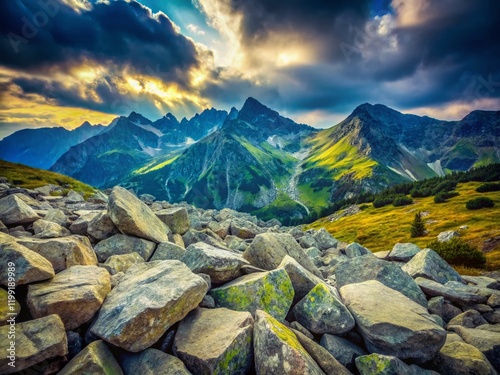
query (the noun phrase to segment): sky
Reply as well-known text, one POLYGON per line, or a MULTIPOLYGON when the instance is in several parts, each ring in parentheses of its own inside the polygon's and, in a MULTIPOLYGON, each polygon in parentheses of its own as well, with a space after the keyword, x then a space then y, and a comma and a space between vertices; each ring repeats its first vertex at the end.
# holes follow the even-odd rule
POLYGON ((22 128, 63 126, 71 130, 84 122, 108 124, 114 117, 136 111, 154 120, 171 112, 180 119, 212 107, 220 109, 240 108, 247 97, 251 96, 295 121, 318 127, 332 127, 363 103, 380 103, 404 112, 457 121, 474 109, 500 110, 500 2, 495 0, 110 0, 4 0, 0 2, 0 138, 22 128))

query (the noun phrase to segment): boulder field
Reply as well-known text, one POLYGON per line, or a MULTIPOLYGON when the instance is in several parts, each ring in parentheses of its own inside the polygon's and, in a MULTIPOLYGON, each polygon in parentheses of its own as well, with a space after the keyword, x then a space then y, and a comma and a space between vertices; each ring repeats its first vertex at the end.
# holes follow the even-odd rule
POLYGON ((303 230, 299 227, 284 227, 275 219, 265 222, 247 214, 225 209, 220 211, 199 209, 187 204, 172 204, 117 187, 85 198, 72 191, 65 196, 49 194, 58 187, 29 190, 0 183, 0 373, 75 374, 182 374, 297 374, 424 375, 428 374, 495 375, 500 371, 500 282, 494 278, 461 276, 432 249, 421 249, 414 244, 396 244, 386 252, 375 254, 359 244, 339 242, 325 230, 303 230), (7 339, 13 331, 16 339, 7 339))

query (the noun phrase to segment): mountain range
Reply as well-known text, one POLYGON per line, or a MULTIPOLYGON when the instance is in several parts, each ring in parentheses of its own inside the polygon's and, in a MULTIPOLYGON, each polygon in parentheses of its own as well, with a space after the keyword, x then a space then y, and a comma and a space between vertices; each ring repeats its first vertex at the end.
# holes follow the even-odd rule
POLYGON ((82 138, 65 142, 38 144, 32 139, 39 138, 36 132, 57 131, 45 129, 18 132, 0 141, 0 158, 53 170, 70 176, 97 187, 106 188, 117 184, 173 202, 186 201, 204 208, 230 208, 253 213, 263 218, 303 217, 337 200, 350 197, 363 191, 379 191, 395 183, 428 178, 500 161, 500 111, 474 111, 459 121, 445 121, 401 113, 382 105, 363 104, 358 107, 342 122, 328 129, 320 130, 288 119, 250 97, 239 111, 233 108, 230 113, 214 109, 206 110, 190 119, 177 120, 171 113, 154 122, 134 112, 127 117, 119 117, 106 127, 85 125, 69 133, 81 132, 82 138), (31 151, 36 144, 38 154, 49 154, 41 163, 31 151))

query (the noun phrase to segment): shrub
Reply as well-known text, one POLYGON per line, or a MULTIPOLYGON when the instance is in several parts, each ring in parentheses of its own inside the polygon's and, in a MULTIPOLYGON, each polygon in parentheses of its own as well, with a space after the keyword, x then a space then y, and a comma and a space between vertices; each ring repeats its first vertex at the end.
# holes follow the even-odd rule
POLYGON ((410 198, 406 196, 399 196, 395 198, 392 204, 396 207, 406 206, 412 204, 413 202, 414 201, 410 198))
POLYGON ((456 266, 479 268, 484 268, 486 265, 486 258, 482 252, 475 247, 463 241, 459 238, 454 238, 447 242, 434 241, 427 246, 435 251, 446 261, 450 264, 456 266))
POLYGON ((393 203, 394 199, 394 197, 380 197, 376 199, 372 203, 375 208, 380 208, 388 205, 393 203))
POLYGON ((480 185, 476 190, 476 191, 481 193, 486 192, 491 192, 500 191, 500 183, 487 183, 480 185))
POLYGON ((442 203, 446 202, 446 198, 444 197, 444 193, 439 193, 434 196, 434 202, 437 203, 442 203))
POLYGON ((467 201, 466 206, 467 209, 471 210, 475 210, 483 208, 489 208, 494 207, 494 203, 490 198, 484 197, 481 197, 467 201))
POLYGON ((424 189, 426 188, 419 189, 415 188, 410 191, 411 197, 416 198, 428 197, 432 195, 432 191, 429 189, 424 189))
POLYGON ((411 237, 420 237, 425 235, 425 227, 424 223, 422 219, 422 215, 419 211, 415 216, 415 217, 410 229, 411 235, 411 237))
POLYGON ((441 192, 435 195, 434 200, 435 203, 443 203, 447 201, 447 199, 449 199, 459 195, 459 193, 455 191, 451 191, 447 192, 441 192))
POLYGON ((452 191, 456 189, 457 185, 457 182, 453 181, 444 181, 440 183, 433 189, 432 190, 432 195, 435 195, 439 193, 440 192, 452 191))

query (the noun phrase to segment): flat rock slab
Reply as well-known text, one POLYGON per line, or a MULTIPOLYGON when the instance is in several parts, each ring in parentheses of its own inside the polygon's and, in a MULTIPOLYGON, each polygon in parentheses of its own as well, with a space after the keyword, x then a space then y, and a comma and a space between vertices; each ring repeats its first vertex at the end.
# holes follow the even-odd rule
POLYGON ((415 244, 411 243, 397 243, 390 252, 386 258, 392 261, 405 262, 410 261, 421 249, 415 244))
POLYGON ((325 374, 300 343, 293 331, 282 324, 265 312, 258 310, 256 313, 256 320, 254 326, 254 347, 255 369, 257 375, 280 374, 291 374, 298 375, 300 374, 321 375, 325 374))
POLYGON ((0 219, 4 224, 9 225, 16 225, 27 224, 31 223, 40 218, 38 214, 18 196, 13 194, 0 199, 0 219))
POLYGON ((194 273, 204 273, 210 276, 212 282, 218 284, 230 281, 242 275, 241 268, 244 265, 249 265, 248 261, 243 258, 239 255, 226 250, 219 249, 204 243, 200 242, 188 246, 181 261, 187 265, 194 273))
POLYGON ((89 321, 99 309, 108 293, 111 291, 110 275, 105 269, 94 266, 74 266, 57 274, 54 278, 49 281, 29 286, 27 300, 28 307, 33 317, 38 318, 53 314, 58 314, 65 326, 65 330, 72 330, 89 321))
POLYGON ((437 296, 441 296, 450 301, 457 304, 462 305, 481 304, 486 302, 487 298, 474 293, 475 287, 468 291, 459 290, 422 277, 414 279, 421 289, 428 295, 433 297, 437 296))
POLYGON ((0 232, 0 263, 3 267, 0 267, 0 285, 9 286, 9 281, 12 286, 22 285, 45 280, 52 278, 55 274, 51 263, 44 257, 16 242, 16 238, 0 232))
POLYGON ((143 263, 133 266, 107 297, 90 331, 108 342, 132 352, 138 352, 151 346, 174 324, 182 319, 201 302, 208 289, 208 285, 203 278, 193 273, 180 261, 156 261, 148 263, 143 263))
POLYGON ((210 291, 210 295, 214 298, 217 306, 239 311, 248 311, 253 314, 258 310, 263 310, 282 322, 288 313, 293 300, 294 292, 292 284, 287 272, 283 269, 278 269, 273 271, 255 273, 243 276, 210 291))
POLYGON ((413 279, 397 265, 387 261, 381 260, 376 257, 366 256, 360 256, 349 260, 336 267, 335 272, 337 287, 340 288, 346 285, 351 284, 359 283, 370 280, 376 280, 390 288, 398 291, 414 301, 427 308, 427 301, 425 295, 413 279))
POLYGON ((316 334, 322 334, 326 333, 342 335, 354 328, 355 322, 350 312, 338 298, 327 288, 325 284, 321 283, 313 288, 303 299, 296 304, 293 310, 294 315, 297 321, 310 331, 316 334))
POLYGON ((67 229, 56 223, 40 219, 33 223, 33 229, 35 233, 35 238, 55 238, 67 236, 71 235, 71 232, 67 229))
POLYGON ((150 259, 156 247, 156 243, 144 239, 122 234, 116 234, 98 243, 94 248, 97 257, 100 262, 105 262, 111 255, 120 255, 129 254, 133 252, 138 253, 146 262, 150 259))
POLYGON ((91 343, 86 347, 67 364, 58 374, 59 375, 124 375, 118 363, 107 346, 102 340, 98 340, 91 343))
POLYGON ((20 239, 16 241, 30 249, 47 259, 52 265, 56 273, 75 265, 98 265, 97 258, 88 238, 81 236, 74 235, 66 237, 49 239, 20 239))
POLYGON ((127 375, 192 375, 191 374, 180 359, 172 355, 170 355, 159 350, 150 348, 136 354, 128 353, 124 355, 120 362, 124 374, 127 375))
POLYGON ((436 281, 437 282, 443 284, 449 281, 455 281, 462 282, 461 276, 444 260, 432 249, 424 249, 419 252, 406 264, 401 269, 414 278, 421 277, 436 281))
POLYGON ((280 233, 265 233, 257 235, 248 248, 244 252, 243 257, 249 261, 253 265, 261 269, 272 270, 277 268, 285 256, 288 255, 293 258, 306 269, 317 276, 322 276, 317 268, 301 247, 290 234, 280 233))
POLYGON ((407 297, 375 280, 371 280, 362 283, 345 285, 339 290, 345 304, 355 318, 359 331, 362 336, 369 351, 415 361, 421 363, 432 359, 444 344, 446 337, 446 331, 433 320, 426 309, 407 297))
POLYGON ((157 243, 164 242, 168 242, 168 235, 170 231, 168 227, 159 219, 151 209, 134 195, 125 189, 117 186, 113 188, 112 192, 109 198, 108 207, 109 216, 116 226, 122 233, 146 239, 157 243))
POLYGON ((215 309, 204 309, 200 308, 191 312, 180 324, 176 334, 173 349, 176 356, 180 358, 189 370, 194 374, 248 374, 253 366, 253 318, 249 312, 239 312, 223 308, 215 309))
POLYGON ((57 315, 51 315, 42 318, 16 324, 15 339, 15 367, 9 366, 10 359, 8 357, 10 350, 11 341, 7 339, 10 327, 9 325, 0 327, 0 350, 2 354, 0 357, 0 373, 5 374, 9 374, 17 372, 32 366, 47 359, 65 356, 68 352, 67 338, 63 322, 57 315))

